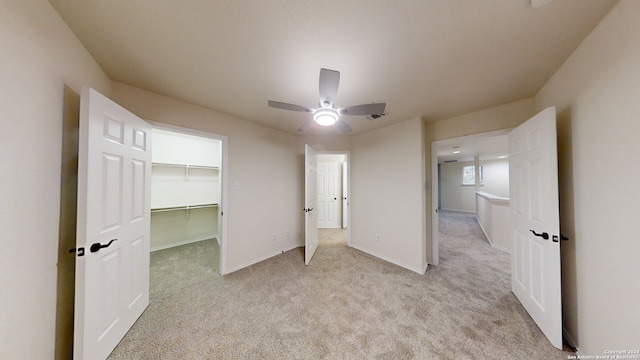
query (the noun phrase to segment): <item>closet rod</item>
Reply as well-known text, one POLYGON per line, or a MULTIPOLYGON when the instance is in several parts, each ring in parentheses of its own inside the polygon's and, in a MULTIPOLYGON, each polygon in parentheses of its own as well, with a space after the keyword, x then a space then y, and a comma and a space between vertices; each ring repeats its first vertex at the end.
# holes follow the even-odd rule
POLYGON ((153 213, 158 212, 166 212, 170 211, 187 210, 205 208, 217 207, 219 205, 216 203, 210 203, 212 204, 191 205, 184 206, 170 207, 157 208, 151 209, 152 214, 153 213))
POLYGON ((195 165, 178 164, 164 163, 152 163, 152 166, 176 167, 181 168, 187 168, 202 169, 219 170, 219 167, 215 166, 195 165))

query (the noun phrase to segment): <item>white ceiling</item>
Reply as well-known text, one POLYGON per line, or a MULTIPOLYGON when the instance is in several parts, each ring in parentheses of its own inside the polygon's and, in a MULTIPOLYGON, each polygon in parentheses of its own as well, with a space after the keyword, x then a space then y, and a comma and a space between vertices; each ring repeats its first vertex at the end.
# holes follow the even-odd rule
POLYGON ((440 144, 436 147, 438 163, 450 161, 474 161, 474 157, 478 156, 480 160, 492 160, 508 156, 508 134, 483 137, 476 137, 472 139, 467 138, 460 140, 445 141, 443 144, 440 144), (459 153, 454 153, 454 151, 459 151, 459 153))
MULTIPOLYGON (((318 74, 321 67, 341 71, 341 82, 336 101, 337 107, 376 102, 387 102, 387 116, 372 121, 362 117, 345 117, 355 134, 420 116, 429 122, 533 96, 618 0, 556 0, 537 8, 531 6, 530 0, 349 0, 216 0, 49 0, 111 79, 293 133, 311 117, 307 114, 268 108, 267 99, 314 107, 318 104, 318 74)), ((314 128, 311 133, 335 134, 332 129, 314 128)))

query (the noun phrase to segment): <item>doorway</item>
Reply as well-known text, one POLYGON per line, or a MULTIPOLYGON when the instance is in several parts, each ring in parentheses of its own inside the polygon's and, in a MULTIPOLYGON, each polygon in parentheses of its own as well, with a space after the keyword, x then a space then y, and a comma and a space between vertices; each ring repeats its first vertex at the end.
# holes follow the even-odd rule
POLYGON ((225 235, 224 202, 226 191, 224 176, 226 161, 226 137, 194 130, 154 123, 153 128, 151 192, 151 235, 150 239, 151 261, 151 282, 153 288, 160 289, 193 281, 199 277, 213 274, 223 274, 225 270, 225 235))
MULTIPOLYGON (((441 170, 440 162, 443 164, 452 161, 464 160, 469 161, 474 165, 481 157, 491 158, 505 155, 508 151, 507 145, 502 139, 506 141, 506 137, 511 129, 505 129, 496 131, 478 134, 443 140, 435 141, 431 143, 432 193, 432 260, 430 264, 435 266, 439 265, 439 218, 438 213, 442 203, 442 194, 441 181, 444 180, 440 178, 441 170), (463 149, 464 143, 472 146, 466 146, 468 150, 463 149), (477 147, 474 144, 482 144, 477 147)), ((460 187, 463 186, 462 173, 460 173, 460 187)))
POLYGON ((350 246, 350 230, 349 221, 350 217, 349 206, 350 183, 349 179, 350 173, 349 152, 321 152, 318 152, 318 218, 319 246, 350 246))

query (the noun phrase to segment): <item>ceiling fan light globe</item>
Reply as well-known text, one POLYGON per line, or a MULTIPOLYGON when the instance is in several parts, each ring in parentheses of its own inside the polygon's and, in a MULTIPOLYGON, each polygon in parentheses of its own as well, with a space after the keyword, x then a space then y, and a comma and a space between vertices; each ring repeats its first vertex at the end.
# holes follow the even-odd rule
POLYGON ((314 121, 318 124, 322 126, 330 126, 336 123, 338 119, 338 114, 336 110, 330 109, 320 109, 313 115, 314 121))

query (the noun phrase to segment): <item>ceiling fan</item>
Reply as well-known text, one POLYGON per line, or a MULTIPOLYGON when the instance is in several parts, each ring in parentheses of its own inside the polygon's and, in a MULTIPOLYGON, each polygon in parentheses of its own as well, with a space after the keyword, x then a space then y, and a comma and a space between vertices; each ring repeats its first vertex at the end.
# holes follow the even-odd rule
POLYGON ((332 70, 320 68, 319 87, 320 100, 318 108, 310 108, 303 106, 275 101, 268 100, 268 106, 274 108, 310 113, 313 115, 313 121, 310 121, 301 126, 297 131, 302 132, 306 130, 309 126, 316 124, 323 126, 334 126, 341 133, 345 134, 352 131, 351 127, 339 117, 342 115, 349 116, 361 116, 381 114, 385 112, 386 103, 376 103, 359 105, 342 108, 334 108, 334 100, 339 86, 340 72, 332 70))

